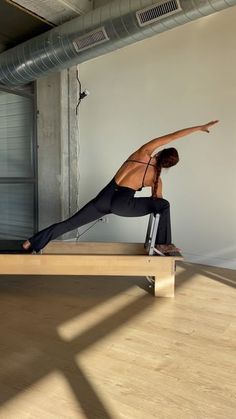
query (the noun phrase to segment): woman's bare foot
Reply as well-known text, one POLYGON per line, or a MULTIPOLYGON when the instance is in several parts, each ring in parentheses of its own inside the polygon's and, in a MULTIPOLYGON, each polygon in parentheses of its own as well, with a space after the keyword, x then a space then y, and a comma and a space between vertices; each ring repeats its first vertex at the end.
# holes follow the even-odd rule
POLYGON ((27 240, 23 243, 22 247, 26 250, 28 250, 31 246, 31 242, 30 244, 29 240, 27 240))
POLYGON ((158 248, 156 249, 163 253, 175 252, 179 252, 182 250, 178 248, 173 244, 159 244, 154 247, 158 248))

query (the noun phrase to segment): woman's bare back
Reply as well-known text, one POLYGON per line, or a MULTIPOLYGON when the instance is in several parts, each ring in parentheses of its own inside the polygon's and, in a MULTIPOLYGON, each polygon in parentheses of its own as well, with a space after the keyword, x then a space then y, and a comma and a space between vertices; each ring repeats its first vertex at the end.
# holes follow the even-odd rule
POLYGON ((153 187, 156 177, 156 170, 155 166, 157 161, 155 157, 150 158, 149 156, 139 152, 139 150, 134 153, 127 159, 116 173, 115 178, 116 183, 120 186, 125 186, 137 190, 144 186, 149 186, 153 187))

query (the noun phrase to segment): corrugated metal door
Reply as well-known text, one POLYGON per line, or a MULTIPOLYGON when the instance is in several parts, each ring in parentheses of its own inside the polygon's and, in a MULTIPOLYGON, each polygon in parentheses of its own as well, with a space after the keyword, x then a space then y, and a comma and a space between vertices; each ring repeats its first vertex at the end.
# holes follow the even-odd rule
POLYGON ((23 96, 6 92, 0 91, 0 240, 21 240, 29 237, 35 232, 37 220, 36 219, 36 181, 34 127, 34 102, 32 97, 23 96))

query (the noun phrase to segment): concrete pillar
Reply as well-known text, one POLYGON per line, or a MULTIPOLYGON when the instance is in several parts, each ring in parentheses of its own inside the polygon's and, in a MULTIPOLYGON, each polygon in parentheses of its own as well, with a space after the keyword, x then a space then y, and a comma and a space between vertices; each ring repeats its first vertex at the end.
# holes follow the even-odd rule
MULTIPOLYGON (((78 152, 79 148, 78 127, 78 120, 75 112, 79 94, 79 86, 76 77, 76 67, 37 80, 38 137, 38 186, 39 208, 39 230, 49 225, 67 218, 77 211, 78 189, 78 152)), ((76 232, 72 232, 62 238, 75 237, 76 232)))

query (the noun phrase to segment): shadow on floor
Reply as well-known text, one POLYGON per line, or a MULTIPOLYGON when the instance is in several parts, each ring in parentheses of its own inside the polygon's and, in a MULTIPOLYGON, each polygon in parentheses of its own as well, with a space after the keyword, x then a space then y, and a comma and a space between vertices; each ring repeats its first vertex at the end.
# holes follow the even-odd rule
MULTIPOLYGON (((111 414, 98 395, 91 380, 85 374, 79 364, 75 360, 78 356, 104 338, 155 304, 159 307, 163 304, 169 303, 169 299, 156 299, 147 293, 143 294, 141 290, 134 296, 131 290, 135 285, 152 294, 146 279, 141 277, 85 277, 78 277, 4 276, 0 276, 0 302, 1 327, 0 360, 0 404, 4 403, 30 387, 38 381, 56 370, 61 372, 70 386, 79 405, 87 419, 94 419, 94 411, 97 418, 106 419, 112 419, 111 414), (95 325, 88 327, 68 341, 63 340, 58 331, 58 327, 64 323, 87 313, 118 296, 123 293, 133 297, 127 300, 127 304, 106 317, 95 325)), ((216 267, 198 266, 182 262, 177 262, 181 269, 176 276, 176 288, 179 288, 197 274, 222 282, 227 285, 235 286, 235 271, 225 270, 222 277, 216 267)))
POLYGON ((5 338, 1 340, 0 349, 0 405, 31 386, 39 380, 56 370, 61 372, 67 380, 73 391, 79 405, 83 410, 85 417, 89 419, 94 419, 94 411, 97 418, 111 419, 111 415, 98 396, 95 389, 75 360, 79 354, 150 307, 156 300, 148 294, 135 296, 129 299, 127 305, 116 311, 94 326, 86 328, 84 332, 69 341, 63 340, 58 333, 58 327, 65 322, 84 314, 124 292, 128 292, 135 284, 145 288, 145 278, 136 278, 68 277, 51 277, 0 276, 0 292, 1 336, 5 338))
POLYGON ((231 287, 236 288, 236 275, 235 270, 228 269, 224 268, 225 269, 205 265, 195 264, 179 261, 177 263, 180 268, 185 269, 176 276, 176 287, 179 287, 189 280, 193 275, 200 275, 219 282, 223 284, 231 287))

